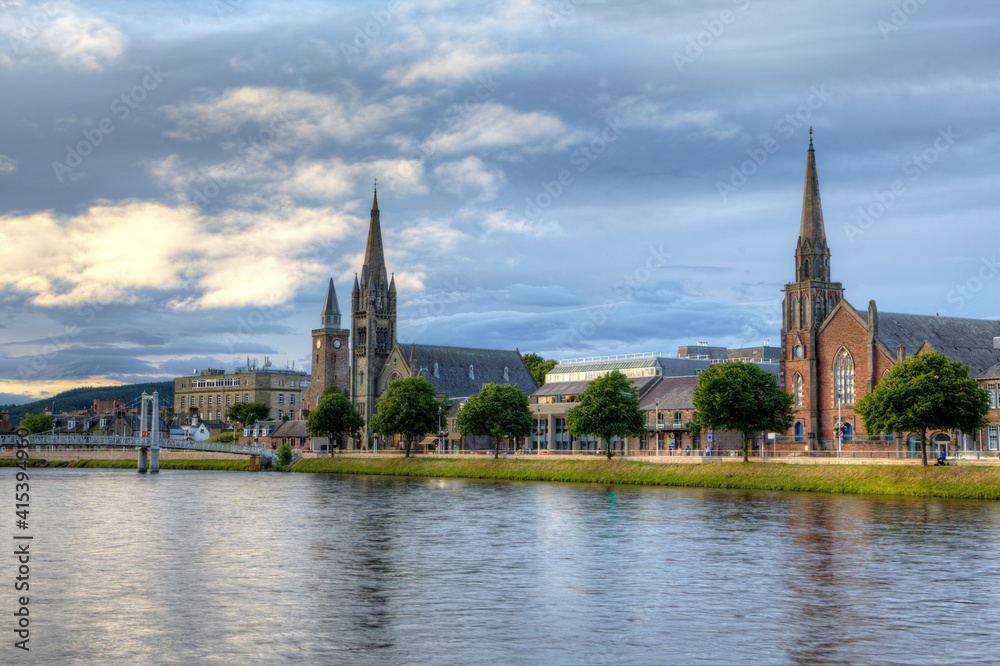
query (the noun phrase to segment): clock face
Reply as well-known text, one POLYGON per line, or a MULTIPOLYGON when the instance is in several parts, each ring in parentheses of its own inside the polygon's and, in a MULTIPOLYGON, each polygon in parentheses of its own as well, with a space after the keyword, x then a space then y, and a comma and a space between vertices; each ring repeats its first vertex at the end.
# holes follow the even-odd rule
POLYGON ((316 341, 316 347, 317 349, 321 348, 321 341, 322 340, 318 339, 316 341))
POLYGON ((341 347, 341 342, 339 339, 335 339, 333 343, 334 347, 338 349, 341 347))

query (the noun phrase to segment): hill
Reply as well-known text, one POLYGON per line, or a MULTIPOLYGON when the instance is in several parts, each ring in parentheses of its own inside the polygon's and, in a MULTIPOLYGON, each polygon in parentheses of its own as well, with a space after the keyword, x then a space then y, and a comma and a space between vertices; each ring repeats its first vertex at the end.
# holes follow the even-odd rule
POLYGON ((136 406, 144 390, 148 394, 158 391, 161 405, 173 405, 173 397, 174 381, 162 382, 100 387, 84 387, 68 390, 46 399, 19 405, 0 405, 0 408, 10 411, 10 419, 17 425, 26 413, 38 413, 49 407, 56 413, 77 411, 92 407, 94 399, 107 399, 124 400, 128 406, 136 406))

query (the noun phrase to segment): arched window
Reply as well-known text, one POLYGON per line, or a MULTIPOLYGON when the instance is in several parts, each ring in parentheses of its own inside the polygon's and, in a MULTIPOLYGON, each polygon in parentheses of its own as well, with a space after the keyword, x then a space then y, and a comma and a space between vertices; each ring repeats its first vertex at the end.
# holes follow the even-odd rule
POLYGON ((809 260, 803 260, 802 267, 802 280, 805 280, 809 278, 809 260))
POLYGON ((852 357, 845 348, 841 348, 835 357, 833 365, 834 383, 834 404, 842 403, 851 404, 854 402, 854 365, 852 357))
POLYGON ((794 428, 794 434, 796 442, 802 442, 804 438, 803 436, 804 432, 804 428, 802 422, 796 422, 794 428))
POLYGON ((790 320, 790 324, 792 329, 798 328, 799 324, 798 309, 798 299, 796 296, 792 296, 790 303, 790 310, 789 314, 790 320))
POLYGON ((795 406, 803 406, 803 379, 801 374, 796 373, 793 379, 794 402, 795 406))
POLYGON ((842 441, 848 442, 853 440, 853 425, 849 422, 844 422, 842 425, 842 441))

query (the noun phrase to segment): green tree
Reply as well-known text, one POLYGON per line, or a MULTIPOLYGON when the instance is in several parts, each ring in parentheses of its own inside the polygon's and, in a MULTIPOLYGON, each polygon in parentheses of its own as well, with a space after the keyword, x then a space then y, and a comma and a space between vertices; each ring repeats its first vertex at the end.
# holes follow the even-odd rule
POLYGON ((292 451, 291 446, 287 443, 283 443, 277 450, 277 463, 282 466, 286 466, 291 463, 292 455, 292 451))
POLYGON ((607 444, 606 454, 609 460, 612 456, 610 438, 616 436, 624 441, 628 436, 645 434, 647 427, 645 418, 639 407, 638 395, 634 386, 622 372, 616 370, 607 375, 595 379, 579 397, 579 405, 568 411, 566 420, 569 431, 575 438, 593 434, 603 438, 607 444))
POLYGON ((44 413, 34 414, 26 413, 20 422, 20 427, 25 428, 32 434, 51 431, 53 428, 53 423, 50 415, 44 413))
POLYGON ((738 431, 742 433, 744 461, 748 463, 751 433, 755 431, 784 431, 791 427, 793 396, 778 387, 774 376, 762 370, 756 364, 733 361, 714 365, 700 373, 698 383, 694 390, 695 424, 700 429, 714 429, 738 431))
POLYGON ((988 394, 968 375, 968 367, 959 362, 951 361, 939 352, 930 352, 910 357, 895 365, 873 390, 856 403, 854 411, 861 416, 867 433, 920 433, 923 465, 927 465, 926 434, 928 429, 958 429, 964 432, 972 432, 987 425, 984 416, 989 408, 988 394))
POLYGON ((533 353, 528 353, 522 357, 526 365, 539 387, 545 384, 545 375, 557 365, 557 361, 553 360, 546 360, 537 354, 533 353))
POLYGON ((331 449, 341 437, 356 437, 359 431, 364 425, 364 419, 347 397, 342 394, 337 390, 324 394, 316 408, 308 416, 306 426, 308 433, 315 437, 325 436, 329 438, 331 449))
POLYGON ((498 457, 500 440, 507 437, 522 437, 530 435, 533 425, 533 419, 526 394, 518 386, 491 384, 486 385, 476 394, 470 397, 459 410, 456 420, 460 432, 464 435, 488 436, 494 444, 494 458, 498 457))
POLYGON ((260 420, 265 420, 269 418, 270 408, 266 403, 258 402, 252 402, 248 403, 238 403, 230 407, 226 412, 227 421, 239 423, 246 427, 260 420))
POLYGON ((433 385, 426 379, 418 376, 398 379, 389 384, 384 397, 377 401, 377 414, 372 420, 370 425, 373 433, 385 436, 400 434, 406 439, 406 457, 410 456, 413 441, 423 439, 426 434, 437 430, 439 409, 445 406, 437 400, 433 385))

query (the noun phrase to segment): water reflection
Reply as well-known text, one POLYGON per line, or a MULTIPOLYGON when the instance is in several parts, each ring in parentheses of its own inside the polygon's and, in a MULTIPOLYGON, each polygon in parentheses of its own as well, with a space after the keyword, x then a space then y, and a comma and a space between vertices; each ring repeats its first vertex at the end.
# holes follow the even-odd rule
POLYGON ((683 489, 302 475, 176 472, 150 477, 123 471, 39 470, 37 526, 49 545, 38 550, 39 647, 30 654, 33 663, 65 663, 74 659, 121 663, 302 661, 324 663, 822 663, 991 663, 1000 652, 1000 511, 995 503, 683 489))

